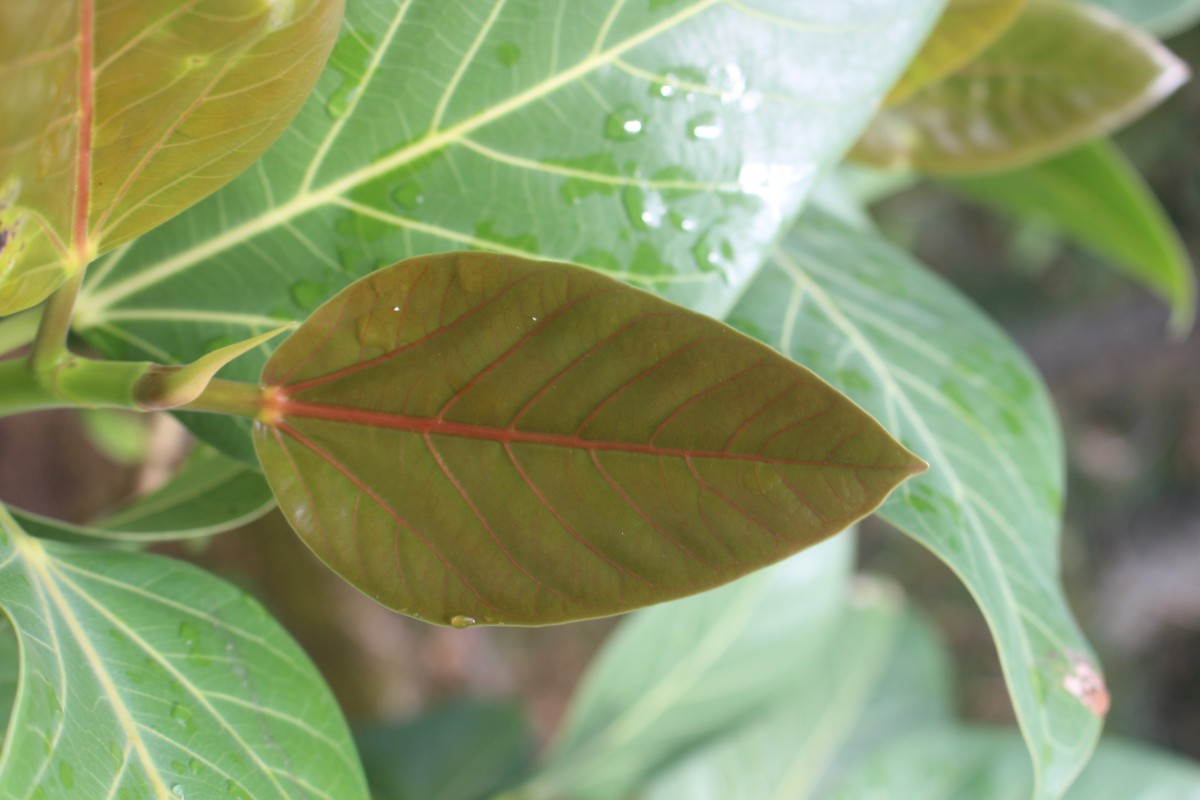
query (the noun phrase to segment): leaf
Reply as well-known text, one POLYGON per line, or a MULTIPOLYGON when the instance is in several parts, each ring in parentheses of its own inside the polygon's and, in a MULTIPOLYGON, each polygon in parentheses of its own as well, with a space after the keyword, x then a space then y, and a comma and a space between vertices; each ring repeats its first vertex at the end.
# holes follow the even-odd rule
POLYGON ((1193 27, 1200 19, 1200 0, 1086 0, 1091 4, 1108 9, 1135 24, 1163 38, 1179 34, 1193 27))
POLYGON ((781 563, 712 592, 638 612, 624 621, 590 666, 547 753, 541 773, 511 796, 511 800, 624 798, 671 759, 769 707, 794 684, 797 671, 821 657, 823 644, 835 633, 853 560, 853 540, 843 535, 781 563))
MULTIPOLYGON (((669 766, 639 795, 647 800, 731 800, 736 797, 763 800, 794 800, 825 795, 819 788, 883 742, 913 734, 951 718, 950 671, 945 653, 927 625, 905 610, 897 592, 886 585, 864 581, 856 585, 849 606, 843 610, 830 641, 797 665, 788 688, 778 693, 775 703, 669 766)), ((897 793, 896 797, 925 797, 897 793)))
POLYGON ((882 111, 853 150, 852 157, 864 163, 892 169, 911 169, 930 174, 955 175, 1001 171, 1025 166, 1115 130, 1148 110, 1177 89, 1190 76, 1187 66, 1153 38, 1111 14, 1091 6, 1055 0, 1031 0, 1021 17, 980 56, 951 76, 914 94, 904 105, 882 111))
POLYGON ((884 102, 888 105, 895 105, 903 102, 923 86, 936 83, 970 62, 1014 22, 1025 5, 1027 0, 949 0, 946 8, 931 34, 899 80, 892 88, 884 102))
POLYGON ((366 799, 365 783, 340 711, 310 662, 278 625, 247 595, 191 566, 159 557, 39 541, 27 535, 0 509, 0 601, 19 638, 21 681, 0 764, 0 783, 8 796, 177 798, 181 797, 366 799))
MULTIPOLYGON (((281 140, 253 170, 181 219, 146 237, 100 266, 80 301, 75 326, 109 355, 184 364, 222 343, 300 319, 358 276, 410 256, 470 248, 581 263, 658 291, 699 311, 722 315, 760 263, 767 245, 800 205, 820 171, 839 159, 927 31, 944 0, 877 0, 867 5, 798 0, 773 8, 757 0, 679 0, 514 2, 471 0, 357 0, 349 5, 345 30, 313 97, 281 140)), ((222 448, 251 461, 248 429, 211 415, 194 429, 222 448)), ((227 376, 252 381, 264 362, 250 356, 227 376)))
POLYGON ((247 168, 284 130, 311 89, 337 34, 343 0, 269 0, 246 9, 211 0, 169 4, 58 0, 51 11, 36 3, 4 3, 0 8, 0 118, 5 120, 0 144, 0 316, 34 305, 95 257, 159 225, 216 190, 247 168))
POLYGON ((466 252, 411 259, 362 278, 320 308, 276 349, 261 375, 264 393, 253 440, 266 476, 291 526, 327 565, 362 591, 393 609, 442 624, 543 624, 607 615, 712 588, 825 539, 874 509, 897 483, 925 467, 871 419, 804 369, 724 325, 581 267, 466 252))
MULTIPOLYGON (((7 731, 18 688, 19 664, 19 652, 17 640, 11 627, 6 618, 0 625, 0 722, 7 731)), ((4 739, 0 738, 0 744, 4 739)))
POLYGON ((731 322, 805 364, 839 388, 929 462, 930 472, 901 486, 880 510, 881 516, 932 550, 960 576, 979 604, 995 638, 1014 707, 1039 773, 1038 797, 1058 797, 1086 761, 1097 738, 1108 699, 1095 661, 1069 610, 1058 581, 1058 538, 1063 486, 1063 458, 1059 431, 1048 399, 1035 373, 1004 334, 950 288, 876 235, 852 229, 814 210, 807 213, 729 318, 731 322))
POLYGON ((410 721, 376 726, 358 733, 356 737, 374 800, 482 800, 517 782, 528 769, 533 749, 533 733, 520 707, 509 703, 474 701, 459 701, 432 710, 410 721))
POLYGON ((258 518, 274 507, 274 499, 269 487, 260 473, 201 444, 192 453, 179 473, 160 489, 85 526, 74 525, 14 509, 13 513, 29 533, 39 536, 70 541, 102 540, 140 544, 209 536, 239 527, 258 518))
POLYGON ((1124 272, 1164 297, 1173 307, 1172 328, 1186 332, 1194 318, 1195 290, 1192 265, 1171 221, 1144 180, 1116 147, 1103 139, 1023 169, 991 175, 965 177, 952 180, 949 185, 972 198, 1023 218, 1053 226, 1112 259, 1124 272))
MULTIPOLYGON (((897 740, 892 746, 884 749, 829 797, 833 800, 883 800, 895 797, 917 797, 927 800, 958 798, 965 800, 1022 800, 1028 797, 1032 784, 1018 734, 1009 731, 979 727, 946 727, 897 740)), ((1182 800, 1200 797, 1200 765, 1153 749, 1115 739, 1107 739, 1100 744, 1093 759, 1067 795, 1068 800, 1182 800)))

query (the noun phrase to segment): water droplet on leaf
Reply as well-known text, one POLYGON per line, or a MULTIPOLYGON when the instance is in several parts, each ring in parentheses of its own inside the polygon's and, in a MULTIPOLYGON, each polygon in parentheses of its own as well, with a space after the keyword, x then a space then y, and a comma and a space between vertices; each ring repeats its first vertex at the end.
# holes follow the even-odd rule
POLYGON ((182 727, 189 732, 196 731, 196 724, 194 712, 187 707, 179 703, 172 703, 170 711, 170 716, 174 720, 182 727))
POLYGON ((511 68, 519 62, 522 56, 522 50, 515 42, 504 42, 497 47, 496 56, 501 65, 511 68))
POLYGON ((462 615, 456 615, 450 618, 450 625, 456 628, 466 628, 477 624, 477 620, 473 617, 462 615))
POLYGON ((605 126, 605 137, 613 141, 629 141, 639 138, 645 131, 644 115, 641 110, 630 104, 626 104, 619 107, 607 116, 605 126))
POLYGON ((712 140, 717 138, 721 135, 723 128, 720 120, 715 114, 707 113, 693 119, 688 123, 689 130, 689 134, 692 138, 700 140, 712 140))
POLYGON ((328 291, 326 286, 310 280, 301 280, 291 286, 291 294, 296 305, 305 310, 313 310, 321 303, 328 291))

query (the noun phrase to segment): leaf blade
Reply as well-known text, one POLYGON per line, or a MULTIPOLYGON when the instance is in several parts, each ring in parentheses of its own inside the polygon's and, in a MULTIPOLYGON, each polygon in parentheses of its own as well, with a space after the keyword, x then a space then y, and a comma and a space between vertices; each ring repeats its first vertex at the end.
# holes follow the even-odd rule
POLYGON ((51 786, 92 798, 125 792, 164 800, 191 792, 233 797, 308 797, 325 794, 321 787, 350 798, 366 798, 366 788, 341 713, 308 659, 259 606, 234 588, 194 568, 164 558, 39 542, 8 520, 0 519, 5 557, 0 568, 4 608, 20 639, 21 683, 9 728, 24 735, 7 737, 0 759, 0 780, 15 793, 51 786), (97 731, 113 732, 106 748, 96 746, 97 731))
POLYGON ((1176 331, 1187 331, 1195 314, 1195 291, 1193 271, 1188 254, 1164 209, 1140 175, 1112 143, 1100 139, 1064 154, 1015 171, 952 179, 949 185, 972 198, 1015 215, 1051 225, 1113 260, 1122 271, 1163 297, 1172 308, 1171 328, 1176 331))
POLYGON ((232 13, 218 2, 199 0, 169 8, 147 5, 120 5, 97 0, 73 0, 47 16, 26 4, 9 4, 3 9, 0 71, 10 89, 0 103, 6 124, 0 150, 0 206, 0 315, 32 306, 98 255, 115 248, 163 222, 233 179, 254 161, 283 130, 310 91, 337 31, 343 0, 319 0, 266 4, 251 14, 232 13))
POLYGON ((902 486, 881 508, 881 516, 932 550, 956 572, 979 603, 995 638, 1014 706, 1038 774, 1038 797, 1058 797, 1088 758, 1101 726, 1108 699, 1093 654, 1072 616, 1058 582, 1057 536, 1063 477, 1061 442, 1051 406, 1034 372, 1000 331, 949 288, 878 237, 849 228, 813 209, 804 216, 796 232, 745 297, 730 321, 814 368, 883 421, 899 438, 930 461, 931 471, 902 486), (839 352, 813 346, 831 337, 846 343, 839 352))
POLYGON ((896 482, 923 467, 873 421, 807 372, 721 324, 583 268, 465 252, 412 259, 364 277, 323 306, 276 350, 263 372, 264 402, 255 427, 255 447, 281 507, 303 539, 334 570, 385 605, 445 624, 455 621, 538 624, 609 614, 710 588, 828 537, 875 507, 896 482))
POLYGON ((883 111, 856 145, 851 157, 866 164, 892 169, 912 168, 930 175, 957 175, 993 172, 1025 166, 1112 131, 1150 109, 1178 88, 1190 76, 1188 66, 1152 37, 1107 12, 1091 6, 1055 0, 1031 0, 1017 22, 976 59, 951 76, 916 93, 906 104, 883 111))

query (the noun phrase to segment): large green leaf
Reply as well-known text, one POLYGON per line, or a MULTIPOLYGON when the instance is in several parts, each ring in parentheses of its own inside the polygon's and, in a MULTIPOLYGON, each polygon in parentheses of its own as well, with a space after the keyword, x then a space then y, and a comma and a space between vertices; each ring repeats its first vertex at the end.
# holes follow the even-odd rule
POLYGON ((45 542, 26 535, 0 507, 0 601, 20 640, 20 683, 0 762, 0 781, 5 797, 88 798, 131 797, 161 800, 213 797, 264 800, 271 798, 366 799, 366 786, 346 726, 332 697, 308 659, 256 602, 240 591, 188 565, 158 557, 45 542))
MULTIPOLYGON (((950 670, 943 650, 924 623, 904 610, 897 594, 879 590, 880 586, 862 581, 836 625, 834 637, 795 668, 790 685, 778 694, 775 702, 741 726, 696 749, 658 775, 639 796, 650 800, 739 800, 797 800, 822 796, 833 776, 842 774, 879 745, 951 719, 950 670)), ((891 796, 925 799, 924 795, 898 792, 891 796)))
POLYGON ((1180 33, 1194 26, 1200 19, 1200 0, 1086 0, 1091 4, 1106 8, 1161 37, 1166 37, 1180 33))
MULTIPOLYGON (((349 6, 343 35, 312 99, 289 130, 253 170, 192 212, 103 263, 81 299, 76 325, 109 354, 185 363, 212 346, 303 316, 357 276, 410 255, 469 248, 578 262, 662 291, 668 298, 717 315, 726 311, 786 219, 792 216, 820 171, 839 158, 930 27, 944 0, 879 0, 865 5, 818 0, 560 0, 532 3, 473 0, 357 0, 349 6)), ((248 436, 216 417, 204 421, 204 434, 249 459, 248 436)), ((251 355, 230 369, 228 377, 254 379, 263 361, 251 355)))
POLYGON ((264 396, 253 439, 265 473, 288 520, 317 555, 346 579, 385 605, 441 624, 541 624, 611 614, 711 588, 817 543, 875 509, 898 482, 925 468, 870 417, 803 368, 723 324, 581 267, 465 252, 414 258, 362 278, 321 307, 277 349, 263 370, 264 396))
POLYGON ((511 799, 624 798, 669 760, 773 705, 795 682, 796 673, 821 662, 822 648, 837 628, 853 556, 853 541, 844 535, 722 589, 637 613, 624 622, 594 661, 573 698, 565 720, 547 754, 542 772, 511 799))
POLYGON ((1195 290, 1192 265, 1176 230, 1144 180, 1113 144, 1100 140, 1023 169, 990 175, 962 177, 949 184, 971 197, 1021 217, 1051 225, 1110 258, 1130 276, 1161 294, 1173 308, 1172 326, 1177 330, 1187 330, 1194 316, 1195 290))
POLYGON ((249 7, 220 0, 167 3, 133 3, 114 0, 57 0, 53 3, 17 2, 0 3, 0 119, 5 120, 0 130, 0 316, 34 305, 99 253, 110 250, 156 226, 215 191, 247 168, 284 130, 311 90, 337 33, 344 0, 274 0, 249 7))
POLYGON ((888 106, 902 102, 923 86, 938 82, 973 59, 1013 23, 1027 0, 949 0, 946 8, 931 34, 899 80, 892 88, 886 100, 888 106))
MULTIPOLYGON (((1022 753, 1021 741, 1015 732, 977 727, 948 727, 900 739, 880 753, 830 795, 830 800, 891 800, 899 797, 926 800, 1027 800, 1033 787, 1028 764, 1022 753)), ((1144 746, 1115 740, 1102 741, 1088 767, 1067 794, 1068 800, 1197 800, 1200 796, 1200 765, 1144 746)))
POLYGON ((357 733, 356 738, 374 800, 484 800, 521 779, 529 768, 533 753, 533 732, 520 706, 492 701, 457 701, 432 710, 412 720, 375 726, 357 733))
POLYGON ((980 55, 953 75, 914 94, 906 103, 883 111, 854 148, 853 157, 867 164, 896 169, 910 168, 930 174, 956 174, 990 172, 1020 167, 1055 154, 1112 131, 1148 110, 1187 80, 1189 68, 1152 37, 1110 13, 1091 6, 1056 0, 1031 0, 1017 22, 980 55))
POLYGON ((931 464, 929 472, 903 485, 881 508, 882 516, 930 548, 955 570, 977 600, 993 632, 1016 711, 1039 772, 1039 798, 1059 795, 1086 761, 1098 735, 1108 700, 1095 661, 1067 606, 1058 581, 1058 536, 1063 484, 1063 458, 1056 420, 1039 379, 1004 334, 946 285, 870 231, 853 229, 814 210, 810 211, 743 298, 729 321, 805 364, 853 398, 931 464))
POLYGON ((104 540, 137 544, 210 536, 250 523, 274 507, 274 498, 261 473, 206 446, 200 445, 188 459, 179 473, 157 491, 113 511, 86 525, 73 525, 31 513, 13 510, 27 532, 44 537, 71 540, 104 540))

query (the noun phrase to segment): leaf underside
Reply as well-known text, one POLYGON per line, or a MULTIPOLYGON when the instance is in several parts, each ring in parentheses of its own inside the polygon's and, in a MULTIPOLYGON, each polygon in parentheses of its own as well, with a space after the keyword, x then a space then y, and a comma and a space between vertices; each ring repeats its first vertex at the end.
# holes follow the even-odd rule
POLYGON ((340 575, 385 605, 442 624, 542 624, 610 614, 711 588, 823 540, 875 508, 898 482, 924 467, 868 416, 806 370, 721 324, 583 268, 484 254, 447 254, 405 261, 360 280, 328 302, 282 344, 264 368, 265 407, 255 428, 255 446, 282 509, 307 544, 340 575))
POLYGON ((0 784, 5 798, 145 798, 149 800, 218 797, 236 800, 365 800, 367 791, 346 725, 331 694, 306 656, 257 602, 228 584, 189 565, 159 557, 36 540, 0 519, 0 597, 19 641, 20 681, 0 763, 0 784))
POLYGON ((976 599, 992 630, 1015 710, 1034 761, 1039 798, 1059 796, 1091 754, 1109 701, 1096 661, 1069 608, 1059 580, 1058 542, 1063 484, 1063 458, 1060 436, 1049 400, 1034 370, 999 329, 926 269, 870 231, 851 228, 814 209, 809 211, 744 297, 729 321, 805 363, 881 420, 904 444, 930 461, 930 471, 900 486, 881 507, 879 515, 931 549, 955 571, 976 599), (842 348, 823 346, 830 338, 845 342, 842 348))

